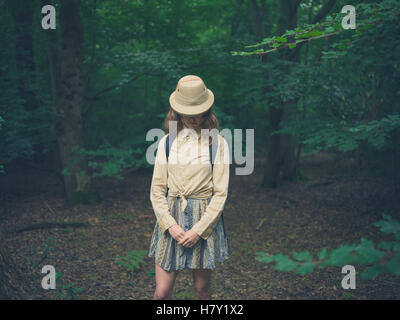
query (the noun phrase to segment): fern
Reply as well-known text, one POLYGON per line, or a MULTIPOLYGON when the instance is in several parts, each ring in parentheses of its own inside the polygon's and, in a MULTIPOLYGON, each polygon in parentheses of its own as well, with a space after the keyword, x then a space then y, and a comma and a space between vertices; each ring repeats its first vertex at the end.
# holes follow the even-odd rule
POLYGON ((121 265, 133 272, 136 269, 140 269, 140 263, 145 264, 145 262, 143 258, 146 256, 146 250, 132 250, 134 251, 127 252, 126 256, 121 256, 117 257, 121 260, 117 260, 116 263, 117 264, 121 265))

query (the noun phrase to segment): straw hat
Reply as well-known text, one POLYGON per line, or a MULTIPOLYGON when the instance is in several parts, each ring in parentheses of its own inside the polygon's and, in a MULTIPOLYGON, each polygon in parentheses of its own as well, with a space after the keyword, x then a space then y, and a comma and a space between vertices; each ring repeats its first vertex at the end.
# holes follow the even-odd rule
POLYGON ((193 75, 188 75, 181 78, 178 82, 175 90, 170 96, 169 101, 172 109, 176 111, 177 113, 185 115, 196 115, 201 114, 205 112, 210 109, 214 102, 214 95, 212 91, 207 88, 204 82, 200 77, 193 75))

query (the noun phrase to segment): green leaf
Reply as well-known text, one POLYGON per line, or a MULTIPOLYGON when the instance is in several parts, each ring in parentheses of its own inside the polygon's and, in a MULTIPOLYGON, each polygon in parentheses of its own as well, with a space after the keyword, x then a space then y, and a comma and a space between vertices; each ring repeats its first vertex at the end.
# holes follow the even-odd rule
POLYGON ((385 269, 388 272, 396 275, 400 275, 400 253, 396 253, 390 261, 386 264, 385 269))
POLYGON ((331 26, 330 26, 326 28, 325 28, 324 32, 327 33, 331 33, 335 31, 335 28, 331 26))
POLYGON ((379 243, 378 243, 377 247, 385 250, 390 250, 392 248, 393 244, 392 242, 383 241, 379 243))
POLYGON ((322 31, 317 30, 313 30, 306 34, 307 37, 314 37, 324 34, 322 31))
POLYGON ((386 255, 386 253, 378 250, 374 247, 374 243, 370 240, 366 240, 365 238, 362 238, 360 243, 356 248, 355 247, 356 255, 355 261, 361 264, 370 263, 375 263, 379 261, 380 259, 386 255))
POLYGON ((256 257, 256 260, 261 261, 259 262, 268 263, 266 264, 273 262, 275 257, 274 255, 267 255, 263 252, 256 252, 257 255, 258 253, 258 257, 256 257))
POLYGON ((331 251, 329 259, 327 259, 328 264, 332 265, 333 266, 341 266, 345 265, 354 261, 354 255, 352 254, 353 250, 357 247, 354 245, 341 245, 340 247, 331 251))
POLYGON ((281 42, 287 42, 287 38, 281 37, 277 36, 279 37, 276 37, 276 41, 281 42))
POLYGON ((384 218, 387 220, 382 220, 375 223, 374 225, 380 228, 381 232, 390 234, 394 234, 397 240, 400 240, 400 223, 396 221, 393 221, 390 216, 384 215, 384 218))
POLYGON ((307 251, 303 251, 298 253, 294 252, 292 254, 294 259, 298 260, 299 261, 311 261, 312 259, 312 255, 307 251))
POLYGON ((269 38, 265 38, 262 42, 262 44, 269 44, 271 42, 275 41, 275 37, 271 37, 269 38))
POLYGON ((275 256, 275 260, 277 263, 275 268, 280 271, 289 271, 295 269, 298 265, 297 263, 293 261, 288 257, 284 255, 280 254, 279 254, 275 256))
POLYGON ((326 259, 327 255, 328 257, 328 252, 326 248, 324 248, 320 250, 317 255, 319 259, 320 260, 322 260, 326 259))
POLYGON ((391 216, 384 213, 383 212, 382 216, 385 220, 392 221, 393 221, 393 220, 391 216))
POLYGON ((121 261, 117 261, 116 264, 118 264, 124 266, 129 269, 129 270, 134 271, 134 268, 130 265, 121 261))
POLYGON ((315 267, 315 263, 313 262, 305 262, 296 268, 296 273, 301 274, 303 275, 313 271, 313 270, 315 267))
POLYGON ((384 270, 384 266, 379 265, 375 265, 368 268, 361 273, 361 277, 363 280, 367 280, 375 277, 384 270))

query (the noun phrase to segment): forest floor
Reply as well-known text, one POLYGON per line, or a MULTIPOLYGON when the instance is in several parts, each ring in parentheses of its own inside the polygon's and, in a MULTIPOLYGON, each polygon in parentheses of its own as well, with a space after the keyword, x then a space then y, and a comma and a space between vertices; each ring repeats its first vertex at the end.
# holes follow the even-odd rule
MULTIPOLYGON (((358 277, 363 268, 356 266, 357 277, 355 290, 344 290, 341 285, 342 278, 341 267, 318 269, 306 275, 277 271, 272 264, 265 264, 256 260, 256 251, 262 251, 273 254, 280 253, 290 255, 294 251, 308 250, 314 254, 324 247, 331 250, 342 244, 359 243, 361 237, 374 240, 387 240, 372 223, 381 220, 382 213, 392 214, 395 219, 399 219, 397 203, 393 200, 393 188, 386 182, 369 179, 356 172, 354 164, 347 162, 333 162, 327 154, 302 158, 301 170, 309 179, 298 182, 286 182, 274 190, 259 188, 263 175, 263 166, 257 166, 254 173, 248 176, 236 176, 232 167, 229 193, 224 212, 225 227, 230 240, 232 255, 228 260, 218 265, 212 276, 212 299, 400 299, 400 278, 383 273, 374 279, 363 281, 358 277)), ((152 169, 137 171, 121 180, 107 178, 97 178, 95 186, 104 201, 94 206, 82 205, 71 208, 67 207, 60 181, 52 174, 22 167, 8 169, 8 173, 0 177, 1 222, 7 231, 6 242, 17 265, 31 281, 27 286, 32 289, 29 299, 59 299, 63 297, 81 299, 152 299, 155 288, 154 260, 146 255, 144 264, 133 272, 117 263, 118 257, 134 250, 148 250, 155 220, 149 197, 152 169), (45 290, 41 288, 41 268, 45 265, 53 265, 62 276, 58 281, 57 290, 45 290), (88 222, 89 226, 61 228, 48 228, 19 232, 15 230, 41 222, 88 222)), ((186 269, 179 272, 175 286, 175 299, 195 299, 191 271, 186 269)))

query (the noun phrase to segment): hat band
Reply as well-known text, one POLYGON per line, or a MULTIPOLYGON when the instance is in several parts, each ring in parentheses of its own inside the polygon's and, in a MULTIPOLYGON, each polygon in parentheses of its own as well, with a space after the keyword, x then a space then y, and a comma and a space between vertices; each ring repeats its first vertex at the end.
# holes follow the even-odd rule
POLYGON ((198 96, 192 98, 184 95, 180 92, 176 90, 175 93, 175 101, 180 104, 183 105, 198 105, 203 103, 207 101, 208 97, 208 90, 205 90, 201 92, 198 96))

